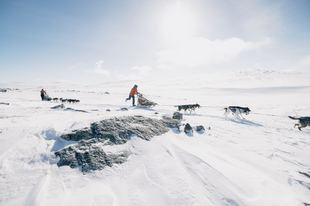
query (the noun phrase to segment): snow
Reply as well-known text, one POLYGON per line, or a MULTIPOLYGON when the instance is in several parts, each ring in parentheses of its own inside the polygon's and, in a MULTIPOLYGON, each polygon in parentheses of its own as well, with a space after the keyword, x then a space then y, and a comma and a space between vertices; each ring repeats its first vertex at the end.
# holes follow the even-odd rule
POLYGON ((241 206, 249 205, 254 206, 299 206, 310 202, 310 179, 306 174, 310 174, 310 128, 303 128, 301 132, 294 126, 297 122, 288 118, 288 115, 310 116, 310 90, 309 73, 267 71, 261 70, 249 70, 245 71, 225 72, 204 75, 197 75, 149 81, 139 81, 115 82, 85 86, 63 82, 39 84, 35 83, 14 83, 0 84, 0 88, 12 88, 6 92, 0 92, 0 101, 10 105, 0 104, 0 205, 11 206, 20 205, 31 206, 66 205, 70 206, 89 205, 99 206, 154 205, 241 206), (53 152, 77 142, 64 141, 60 136, 73 130, 89 127, 92 122, 117 116, 141 115, 152 118, 171 117, 176 109, 173 105, 192 104, 199 103, 202 107, 192 114, 184 114, 182 123, 188 123, 193 127, 200 125, 212 128, 201 133, 194 130, 192 135, 170 129, 169 132, 146 141, 134 136, 125 145, 109 146, 101 145, 106 153, 117 153, 125 149, 131 151, 127 162, 107 167, 99 171, 93 171, 84 175, 79 168, 73 169, 67 166, 57 167, 58 159, 53 152), (133 84, 138 84, 138 91, 159 105, 152 108, 131 107, 131 102, 124 102, 133 84), (45 88, 49 96, 78 99, 82 102, 65 106, 77 110, 84 110, 89 113, 63 109, 50 109, 61 103, 40 101, 39 90, 45 88), (237 119, 230 114, 226 119, 221 109, 227 106, 247 106, 253 111, 243 119, 237 119), (127 107, 129 111, 121 111, 122 107, 127 107))

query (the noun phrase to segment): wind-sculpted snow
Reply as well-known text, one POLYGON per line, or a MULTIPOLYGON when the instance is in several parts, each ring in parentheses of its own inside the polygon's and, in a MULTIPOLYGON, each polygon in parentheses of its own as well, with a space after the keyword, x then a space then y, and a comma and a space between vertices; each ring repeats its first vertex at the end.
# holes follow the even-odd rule
POLYGON ((61 83, 38 84, 18 83, 0 84, 0 88, 20 88, 19 91, 0 92, 0 102, 9 103, 0 105, 0 205, 11 206, 15 205, 52 206, 56 205, 73 206, 95 205, 114 206, 185 206, 212 206, 216 205, 235 206, 301 206, 310 204, 310 127, 303 128, 301 132, 294 127, 295 121, 287 116, 310 116, 310 98, 306 94, 310 93, 309 75, 290 75, 284 78, 275 74, 272 82, 263 78, 260 84, 256 84, 260 80, 247 81, 235 74, 230 79, 220 75, 212 81, 212 76, 200 76, 195 79, 188 76, 172 79, 160 79, 151 81, 117 82, 86 86, 61 83), (134 84, 138 84, 141 91, 160 105, 152 108, 130 107, 131 102, 124 102, 128 91, 134 84), (75 111, 64 108, 50 109, 62 103, 51 101, 41 101, 40 91, 43 87, 51 97, 77 98, 82 101, 78 104, 63 104, 67 107, 72 107, 75 111), (231 105, 239 105, 251 108, 252 113, 244 119, 238 119, 232 116, 224 117, 222 108, 231 105), (172 117, 177 105, 187 105, 198 102, 202 107, 194 113, 182 112, 183 116, 182 120, 171 121, 160 116, 172 117), (169 131, 159 136, 157 123, 164 126, 162 132, 169 131), (188 134, 184 132, 186 122, 193 128, 188 134), (179 129, 175 121, 182 124, 179 129), (81 109, 88 112, 76 112, 81 109), (109 96, 103 93, 109 91, 109 96), (55 152, 60 153, 56 158, 55 152), (124 112, 121 108, 128 108, 124 112), (82 170, 88 175, 83 175, 82 170))
POLYGON ((69 165, 72 169, 82 165, 82 173, 88 172, 91 170, 101 170, 106 166, 111 166, 114 164, 120 164, 126 161, 129 155, 129 151, 125 150, 120 153, 107 155, 99 144, 110 145, 117 145, 126 143, 133 134, 145 140, 151 140, 152 137, 161 135, 169 131, 166 127, 179 129, 179 121, 166 117, 162 119, 147 118, 142 116, 131 116, 127 117, 117 117, 100 121, 98 122, 92 123, 90 128, 84 128, 79 130, 75 130, 68 134, 62 135, 61 138, 70 141, 79 141, 77 144, 60 150, 54 153, 55 155, 60 157, 60 161, 56 164, 59 166, 69 165))
POLYGON ((101 146, 95 144, 101 142, 96 139, 89 140, 82 140, 78 143, 74 145, 60 150, 54 153, 55 155, 60 157, 60 161, 56 164, 59 166, 69 165, 72 169, 82 165, 82 172, 85 173, 91 170, 102 170, 106 166, 110 166, 110 167, 114 164, 120 164, 126 161, 130 153, 126 150, 118 154, 111 154, 107 155, 103 150, 101 146))

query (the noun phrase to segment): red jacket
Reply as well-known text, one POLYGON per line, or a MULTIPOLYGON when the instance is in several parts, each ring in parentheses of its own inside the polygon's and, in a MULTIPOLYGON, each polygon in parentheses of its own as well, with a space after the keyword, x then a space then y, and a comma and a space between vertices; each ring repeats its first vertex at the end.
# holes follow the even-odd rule
POLYGON ((134 86, 131 90, 129 95, 132 96, 133 96, 138 93, 136 86, 135 88, 134 86))
POLYGON ((43 89, 39 92, 42 94, 46 93, 43 89))

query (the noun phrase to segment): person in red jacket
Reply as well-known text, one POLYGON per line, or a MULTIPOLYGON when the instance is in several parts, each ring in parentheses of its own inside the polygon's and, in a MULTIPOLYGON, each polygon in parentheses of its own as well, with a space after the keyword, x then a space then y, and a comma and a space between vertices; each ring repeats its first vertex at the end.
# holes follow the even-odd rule
POLYGON ((136 85, 134 85, 134 86, 131 90, 128 98, 125 100, 126 102, 132 98, 133 100, 132 101, 132 105, 135 106, 136 106, 135 103, 135 96, 133 95, 138 94, 137 88, 139 87, 136 85))
POLYGON ((46 93, 43 89, 39 92, 41 93, 41 98, 43 102, 44 99, 44 94, 46 93))

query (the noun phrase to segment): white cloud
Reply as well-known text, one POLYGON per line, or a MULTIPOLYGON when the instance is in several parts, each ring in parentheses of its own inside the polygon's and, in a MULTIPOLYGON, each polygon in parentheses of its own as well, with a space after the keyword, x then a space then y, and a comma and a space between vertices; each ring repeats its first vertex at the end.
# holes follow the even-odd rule
POLYGON ((159 52, 158 51, 159 60, 159 67, 167 67, 180 66, 195 67, 204 66, 217 63, 226 62, 237 57, 241 53, 246 51, 255 50, 267 45, 271 42, 270 38, 266 38, 259 42, 246 42, 241 39, 237 38, 232 38, 225 40, 216 40, 212 41, 208 39, 200 37, 202 38, 193 38, 183 42, 177 46, 171 49, 159 52))
POLYGON ((140 66, 142 67, 134 66, 136 67, 132 67, 131 70, 136 70, 138 71, 137 75, 142 76, 146 76, 150 75, 150 72, 152 68, 148 66, 140 66))
POLYGON ((130 69, 136 73, 134 74, 126 75, 122 74, 118 74, 117 77, 120 80, 140 80, 145 79, 145 77, 150 75, 150 71, 153 69, 149 66, 135 66, 130 69))
POLYGON ((171 70, 175 69, 175 67, 170 65, 169 66, 165 64, 159 64, 158 67, 159 69, 164 70, 171 70))
POLYGON ((94 69, 90 71, 90 72, 98 74, 102 74, 105 75, 109 77, 110 73, 109 71, 102 68, 103 66, 104 61, 103 60, 99 60, 101 61, 96 62, 96 65, 94 69))
POLYGON ((262 65, 259 63, 255 63, 254 66, 256 67, 260 67, 262 65))
POLYGON ((129 80, 141 80, 142 79, 141 76, 131 75, 133 74, 129 75, 118 74, 117 77, 118 79, 122 81, 129 80))
POLYGON ((86 67, 87 65, 83 63, 79 63, 74 65, 69 69, 72 70, 80 68, 86 67))

